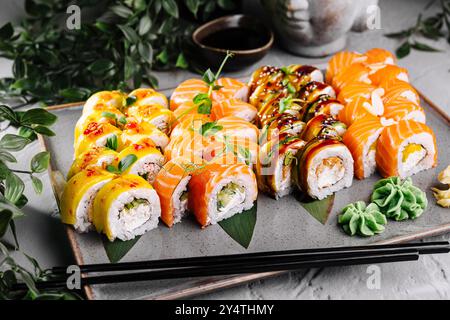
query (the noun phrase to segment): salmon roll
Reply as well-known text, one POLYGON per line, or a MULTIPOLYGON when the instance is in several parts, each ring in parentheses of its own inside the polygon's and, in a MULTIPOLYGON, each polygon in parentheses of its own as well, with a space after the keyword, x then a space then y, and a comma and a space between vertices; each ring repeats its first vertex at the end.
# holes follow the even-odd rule
POLYGON ((347 68, 353 64, 357 63, 361 63, 367 60, 367 56, 356 52, 342 51, 337 53, 329 60, 326 71, 326 75, 325 80, 327 84, 332 84, 332 79, 339 73, 347 68))
POLYGON ((418 93, 412 86, 412 85, 404 81, 396 80, 397 81, 392 81, 386 84, 383 88, 385 90, 385 94, 383 97, 383 101, 386 105, 391 100, 396 99, 399 97, 407 99, 419 105, 420 105, 420 97, 418 93))
POLYGON ((252 166, 256 164, 258 157, 258 153, 259 147, 257 143, 245 138, 237 136, 225 136, 225 137, 211 141, 205 144, 205 148, 202 156, 205 161, 223 164, 230 164, 243 163, 252 166))
POLYGON ((377 66, 376 68, 372 67, 373 70, 369 77, 372 83, 373 84, 378 86, 391 81, 399 80, 409 82, 409 78, 407 70, 396 65, 386 64, 385 65, 377 66))
POLYGON ((369 64, 391 64, 391 65, 395 64, 396 59, 394 55, 389 51, 385 49, 381 48, 373 48, 367 51, 363 54, 367 57, 366 63, 369 64))
POLYGON ((225 117, 232 116, 237 117, 249 122, 252 122, 255 118, 257 114, 257 109, 252 105, 241 100, 235 99, 234 98, 230 99, 222 100, 218 102, 214 102, 211 111, 211 117, 214 121, 225 117))
POLYGON ((82 133, 77 141, 75 141, 75 147, 74 158, 76 158, 86 151, 92 148, 97 147, 103 147, 105 146, 116 151, 119 147, 119 143, 122 131, 116 127, 108 123, 90 122, 86 127, 82 133))
POLYGON ((202 125, 206 123, 213 121, 208 115, 202 114, 194 113, 185 115, 182 119, 178 120, 172 130, 170 136, 171 140, 179 136, 187 133, 185 132, 191 132, 195 129, 198 132, 202 125))
POLYGON ((296 162, 295 154, 305 146, 306 142, 298 136, 291 136, 284 134, 277 139, 271 140, 265 143, 260 149, 258 162, 256 167, 257 178, 259 190, 277 199, 282 197, 291 193, 295 185, 291 175, 292 168, 296 162))
POLYGON ((369 76, 371 69, 365 64, 360 63, 356 63, 346 68, 335 76, 332 81, 332 85, 335 90, 337 94, 345 87, 351 83, 356 82, 371 83, 369 76))
POLYGON ((123 160, 130 155, 136 156, 136 161, 131 164, 123 173, 128 174, 134 174, 139 176, 143 178, 151 184, 153 183, 157 174, 161 169, 164 163, 164 157, 161 153, 155 146, 152 140, 147 138, 145 138, 137 142, 132 144, 126 148, 121 151, 118 156, 118 163, 123 160))
POLYGON ((189 79, 178 85, 178 86, 173 92, 170 98, 170 110, 175 110, 182 104, 188 101, 192 101, 197 94, 205 93, 206 94, 209 90, 209 86, 205 82, 200 79, 189 79))
POLYGON ((188 201, 189 208, 194 214, 202 229, 210 224, 215 224, 253 207, 255 200, 256 202, 258 192, 256 178, 252 170, 249 166, 242 164, 225 165, 215 164, 209 164, 194 172, 188 186, 189 190, 188 201))
POLYGON ((205 148, 207 146, 209 139, 204 138, 203 136, 197 133, 193 132, 186 132, 186 134, 177 136, 170 139, 170 142, 167 146, 164 151, 165 161, 169 161, 172 159, 181 157, 186 159, 191 162, 197 164, 194 159, 201 159, 205 148))
POLYGON ((346 131, 347 127, 344 123, 327 115, 321 114, 314 117, 309 121, 308 121, 302 134, 302 139, 306 141, 310 141, 319 136, 334 137, 338 138, 343 136, 346 131))
POLYGON ((313 198, 321 200, 337 191, 352 186, 354 168, 352 155, 346 146, 338 140, 334 139, 324 139, 316 138, 307 143, 303 148, 301 152, 297 153, 297 159, 293 174, 298 188, 313 198))
POLYGON ((105 169, 107 165, 111 165, 117 162, 118 158, 118 153, 115 151, 106 147, 94 147, 82 153, 74 160, 71 166, 67 175, 67 181, 76 174, 84 170, 89 166, 93 166, 98 167, 105 169))
POLYGON ((217 90, 213 90, 212 95, 212 100, 218 101, 232 99, 243 100, 241 101, 248 102, 249 87, 244 83, 236 79, 225 77, 220 77, 215 83, 215 85, 221 87, 217 90))
POLYGON ((344 135, 343 142, 349 149, 354 159, 354 170, 355 176, 359 179, 363 179, 368 177, 374 173, 376 169, 376 163, 375 158, 377 141, 384 127, 378 117, 367 117, 367 118, 357 121, 350 126, 344 135))
POLYGON ((370 108, 367 109, 373 114, 376 115, 382 115, 384 112, 384 108, 383 97, 385 93, 384 89, 373 85, 361 82, 353 82, 341 90, 338 96, 338 100, 345 104, 351 103, 355 99, 362 97, 370 101, 370 108))
POLYGON ((115 175, 101 168, 93 166, 90 166, 74 175, 68 180, 61 197, 60 207, 61 219, 63 223, 72 225, 78 232, 86 232, 92 229, 92 216, 94 199, 98 192, 105 184, 113 179, 115 175))
MULTIPOLYGON (((187 116, 199 114, 198 111, 198 106, 192 101, 187 101, 183 103, 178 107, 178 108, 173 111, 174 119, 175 117, 175 123, 172 125, 174 126, 181 121, 187 116)), ((205 114, 204 116, 209 116, 205 114)))
POLYGON ((94 94, 88 98, 83 107, 83 112, 82 110, 83 115, 90 113, 94 110, 100 105, 110 108, 121 110, 125 104, 126 96, 123 92, 117 91, 102 91, 94 94))
POLYGON ((167 98, 164 94, 158 92, 153 89, 149 88, 141 88, 133 90, 128 96, 135 100, 130 106, 141 106, 158 105, 164 108, 168 108, 169 104, 167 98))
POLYGON ((342 122, 346 125, 349 126, 355 122, 366 117, 375 117, 373 113, 371 112, 372 106, 369 100, 363 97, 357 97, 349 103, 345 105, 343 109, 338 113, 338 120, 342 122))
POLYGON ((138 120, 131 118, 127 118, 128 122, 124 127, 121 136, 121 144, 120 149, 125 148, 135 143, 138 143, 142 140, 148 138, 152 140, 155 146, 162 150, 166 147, 169 142, 169 137, 165 134, 159 130, 153 125, 144 121, 140 122, 138 120))
POLYGON ((127 108, 127 115, 136 119, 141 122, 144 121, 156 126, 156 128, 167 135, 170 134, 171 128, 175 121, 175 117, 172 111, 168 110, 167 108, 162 105, 156 104, 148 105, 145 104, 141 105, 137 105, 127 108))
POLYGON ((237 137, 249 139, 250 141, 257 142, 259 135, 259 129, 254 125, 240 118, 233 116, 229 116, 220 119, 216 122, 222 129, 217 132, 216 135, 222 137, 225 135, 232 137, 237 137))
POLYGON ((94 200, 93 211, 93 223, 98 233, 104 233, 111 242, 117 239, 124 241, 130 240, 144 233, 157 227, 161 211, 159 198, 156 192, 149 183, 142 178, 136 175, 129 174, 120 176, 110 181, 103 186, 97 194, 94 200))
POLYGON ((413 120, 419 122, 425 123, 426 119, 425 112, 421 106, 407 99, 401 97, 397 97, 390 100, 383 106, 385 110, 383 116, 387 119, 391 119, 395 121, 406 120, 413 120))
POLYGON ((415 174, 421 171, 429 169, 437 165, 437 151, 435 135, 429 127, 422 123, 411 120, 402 120, 396 124, 386 127, 381 134, 377 144, 376 161, 378 170, 383 177, 398 176, 402 179, 415 174))
POLYGON ((174 158, 165 164, 163 168, 158 172, 153 186, 157 193, 160 199, 161 209, 161 219, 168 227, 172 227, 176 223, 180 222, 183 217, 188 213, 188 195, 189 193, 188 184, 191 178, 191 174, 200 166, 191 163, 183 158, 174 158))

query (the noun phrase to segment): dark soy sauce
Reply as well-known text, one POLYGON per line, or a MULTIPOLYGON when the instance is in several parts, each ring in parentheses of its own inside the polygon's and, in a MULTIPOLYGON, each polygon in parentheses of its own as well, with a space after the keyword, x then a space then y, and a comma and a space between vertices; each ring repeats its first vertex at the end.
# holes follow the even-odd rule
POLYGON ((203 44, 210 47, 222 49, 237 50, 249 50, 258 48, 264 46, 268 41, 267 36, 261 34, 254 30, 248 28, 238 27, 230 28, 217 31, 205 37, 201 42, 203 44))

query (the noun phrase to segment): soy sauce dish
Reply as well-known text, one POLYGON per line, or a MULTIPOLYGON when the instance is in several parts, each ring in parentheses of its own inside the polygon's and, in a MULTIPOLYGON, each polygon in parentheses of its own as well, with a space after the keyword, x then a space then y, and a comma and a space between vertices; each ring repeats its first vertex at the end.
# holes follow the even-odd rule
POLYGON ((256 18, 248 15, 232 15, 216 19, 204 24, 196 29, 192 35, 192 39, 198 50, 200 57, 205 64, 214 67, 218 67, 223 59, 225 54, 228 50, 232 51, 235 55, 226 65, 225 69, 229 71, 235 71, 251 65, 263 58, 273 44, 274 36, 272 32, 266 25, 256 18))

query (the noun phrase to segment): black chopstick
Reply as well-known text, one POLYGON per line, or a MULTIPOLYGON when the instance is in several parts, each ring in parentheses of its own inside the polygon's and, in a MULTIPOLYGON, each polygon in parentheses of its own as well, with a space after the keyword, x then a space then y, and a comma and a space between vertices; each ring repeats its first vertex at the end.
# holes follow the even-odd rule
MULTIPOLYGON (((191 277, 212 276, 300 269, 304 268, 391 262, 417 260, 420 254, 450 253, 450 243, 447 241, 433 242, 345 247, 293 250, 231 255, 225 256, 213 256, 150 261, 133 262, 112 264, 81 265, 80 270, 83 275, 81 281, 83 285, 92 284, 155 280, 191 277), (94 272, 99 273, 118 272, 122 273, 87 276, 86 273, 94 272), (148 270, 151 269, 164 269, 155 271, 135 272, 129 272, 137 270, 148 270)), ((35 283, 38 288, 51 288, 64 287, 66 283, 65 277, 66 267, 56 267, 51 270, 61 278, 55 278, 48 281, 35 283)), ((25 290, 24 284, 18 284, 12 290, 25 290)))
MULTIPOLYGON (((294 262, 281 262, 268 264, 264 262, 247 265, 240 263, 225 266, 221 265, 181 268, 142 272, 115 274, 92 276, 81 278, 81 286, 88 285, 131 282, 183 278, 214 276, 219 276, 235 274, 255 273, 279 271, 287 271, 305 268, 325 267, 381 263, 408 261, 415 261, 419 259, 419 252, 415 249, 402 249, 402 251, 393 253, 369 255, 366 253, 344 258, 322 258, 318 259, 314 258, 306 261, 294 262)), ((52 289, 66 286, 66 279, 56 279, 43 282, 36 283, 37 289, 52 289)), ((26 289, 23 283, 15 286, 14 290, 26 289)))
MULTIPOLYGON (((183 258, 133 262, 96 264, 80 265, 80 273, 103 272, 126 271, 167 268, 175 268, 195 266, 205 266, 217 264, 227 264, 239 261, 249 263, 266 260, 270 258, 275 259, 282 257, 294 256, 298 260, 324 256, 347 257, 354 255, 356 253, 370 253, 375 254, 379 252, 383 254, 390 252, 395 252, 400 249, 416 249, 421 254, 447 253, 450 252, 450 243, 447 241, 440 241, 436 242, 409 243, 401 244, 373 245, 349 247, 341 247, 306 249, 252 253, 214 256, 183 258)), ((67 267, 54 267, 52 270, 53 275, 66 274, 67 267)))

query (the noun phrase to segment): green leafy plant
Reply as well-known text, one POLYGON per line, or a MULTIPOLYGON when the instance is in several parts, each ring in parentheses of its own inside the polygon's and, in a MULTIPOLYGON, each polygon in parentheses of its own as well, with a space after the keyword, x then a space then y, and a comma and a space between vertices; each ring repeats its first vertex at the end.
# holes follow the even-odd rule
POLYGON ((47 170, 50 160, 49 152, 40 152, 33 156, 29 165, 29 169, 17 169, 18 160, 14 153, 22 150, 36 139, 38 134, 53 136, 53 131, 49 128, 56 120, 56 116, 41 108, 37 108, 26 111, 15 111, 5 105, 0 105, 0 121, 8 122, 12 126, 17 128, 17 134, 5 133, 0 140, 0 274, 0 299, 14 299, 18 298, 29 299, 69 299, 78 298, 74 294, 58 291, 50 291, 40 292, 35 285, 35 281, 44 281, 50 278, 51 274, 46 270, 42 270, 35 259, 23 253, 28 262, 33 266, 33 270, 29 271, 17 263, 11 255, 10 250, 16 251, 20 250, 16 232, 15 220, 26 215, 22 210, 28 200, 24 194, 25 186, 23 177, 28 175, 37 194, 41 193, 43 189, 43 183, 37 175, 47 170), (7 244, 2 239, 9 229, 14 237, 14 245, 7 244), (28 288, 24 291, 11 291, 12 287, 19 282, 24 283, 28 288))
MULTIPOLYGON (((450 0, 439 0, 441 8, 441 11, 432 16, 430 16, 424 19, 420 13, 414 26, 398 32, 385 34, 386 37, 402 40, 402 44, 396 49, 396 54, 399 59, 409 55, 412 49, 422 51, 435 52, 440 50, 418 40, 421 37, 432 40, 437 40, 441 38, 447 37, 447 42, 450 43, 450 0), (444 28, 446 32, 443 31, 444 28)), ((433 0, 427 5, 425 9, 428 8, 437 1, 433 0)))
POLYGON ((65 22, 70 16, 66 13, 68 2, 64 0, 27 0, 24 5, 28 16, 18 26, 8 22, 0 28, 0 56, 14 61, 12 78, 4 78, 0 80, 0 94, 4 97, 22 99, 25 104, 38 101, 51 104, 84 100, 96 90, 126 89, 130 87, 139 87, 143 83, 156 87, 158 82, 152 72, 156 69, 187 68, 189 63, 183 51, 195 26, 212 16, 216 10, 228 11, 236 8, 236 0, 104 0, 100 1, 84 0, 75 2, 82 11, 81 28, 72 30, 65 28, 65 22))

